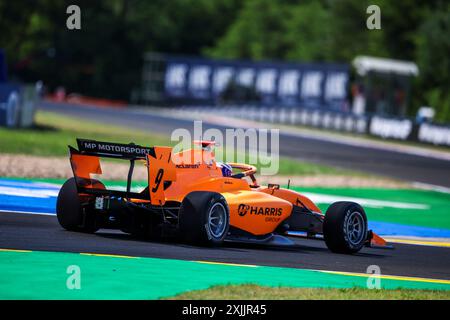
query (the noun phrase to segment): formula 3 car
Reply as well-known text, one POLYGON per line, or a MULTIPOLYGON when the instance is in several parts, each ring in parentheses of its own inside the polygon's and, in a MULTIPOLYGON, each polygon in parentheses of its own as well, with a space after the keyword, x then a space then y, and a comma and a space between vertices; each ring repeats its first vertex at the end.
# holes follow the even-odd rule
POLYGON ((59 193, 57 201, 57 217, 61 226, 67 230, 92 233, 102 228, 118 229, 136 236, 158 239, 171 238, 198 245, 219 245, 226 241, 231 241, 272 245, 293 245, 290 235, 316 239, 323 239, 330 250, 337 253, 356 253, 365 246, 378 247, 388 247, 386 241, 368 229, 367 218, 363 208, 355 202, 335 202, 324 213, 309 199, 302 194, 275 184, 260 186, 255 178, 256 168, 252 165, 232 163, 228 165, 237 173, 225 175, 219 163, 214 159, 214 141, 198 141, 193 148, 173 154, 171 147, 145 147, 133 144, 123 144, 77 139, 78 149, 69 146, 70 160, 74 176, 65 182, 59 193), (102 156, 130 161, 126 190, 108 190, 102 182, 91 176, 103 173, 99 162, 102 156), (142 162, 147 168, 148 186, 139 192, 131 191, 133 171, 136 162, 142 162))

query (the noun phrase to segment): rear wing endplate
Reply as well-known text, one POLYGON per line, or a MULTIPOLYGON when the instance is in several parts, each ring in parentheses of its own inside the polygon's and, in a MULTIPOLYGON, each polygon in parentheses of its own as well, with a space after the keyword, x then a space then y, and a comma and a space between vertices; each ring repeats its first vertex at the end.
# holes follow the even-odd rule
POLYGON ((152 205, 164 205, 165 201, 164 188, 164 182, 169 181, 175 181, 176 177, 176 169, 175 165, 172 161, 172 147, 145 147, 131 143, 127 144, 104 142, 95 140, 77 139, 78 150, 69 145, 70 161, 79 192, 84 193, 98 195, 111 195, 128 199, 133 198, 137 199, 150 200, 152 205), (91 178, 91 174, 102 174, 102 170, 100 164, 100 157, 105 157, 129 160, 130 164, 127 180, 127 187, 126 191, 107 190, 103 188, 98 188, 98 184, 95 180, 91 178), (135 160, 145 160, 148 170, 148 187, 139 193, 131 192, 131 188, 132 176, 134 168, 135 160))

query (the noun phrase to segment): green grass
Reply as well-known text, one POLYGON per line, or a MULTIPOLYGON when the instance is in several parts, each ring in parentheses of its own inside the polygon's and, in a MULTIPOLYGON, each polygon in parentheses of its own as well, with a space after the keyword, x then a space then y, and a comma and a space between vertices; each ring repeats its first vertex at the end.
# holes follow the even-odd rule
MULTIPOLYGON (((404 203, 413 203, 430 206, 428 209, 396 208, 397 207, 381 206, 377 207, 364 205, 369 221, 379 221, 406 225, 446 229, 450 229, 450 218, 448 209, 450 201, 450 194, 429 190, 391 189, 369 188, 347 188, 307 187, 294 187, 291 188, 300 192, 310 192, 319 194, 340 196, 345 198, 349 197, 364 198, 368 199, 390 201, 404 203)), ((330 203, 318 203, 319 208, 325 211, 328 207, 330 203)))
MULTIPOLYGON (((361 172, 333 167, 330 166, 301 161, 286 157, 280 157, 279 160, 278 170, 277 175, 307 175, 311 176, 316 175, 332 175, 355 176, 369 176, 369 175, 361 172)), ((239 161, 239 156, 243 154, 236 151, 234 159, 227 161, 223 161, 226 157, 224 156, 225 152, 223 147, 216 147, 216 157, 217 161, 228 162, 238 162, 249 163, 255 165, 253 161, 249 161, 251 156, 247 153, 244 161, 239 161)), ((261 167, 268 168, 272 164, 269 162, 270 158, 265 159, 264 162, 258 157, 258 164, 256 164, 259 173, 261 173, 261 167)))
POLYGON ((168 299, 185 300, 201 300, 205 299, 218 300, 321 300, 450 300, 450 291, 425 290, 409 290, 405 289, 387 290, 374 290, 359 288, 326 289, 322 288, 299 288, 277 287, 268 287, 250 284, 236 285, 214 286, 205 290, 195 290, 177 295, 168 299))
MULTIPOLYGON (((426 210, 420 209, 387 207, 381 206, 378 207, 363 205, 369 221, 393 223, 409 226, 416 226, 450 230, 450 220, 448 212, 448 205, 450 202, 450 194, 429 190, 401 189, 363 188, 310 187, 301 187, 291 186, 291 189, 303 193, 312 193, 337 196, 389 201, 404 203, 414 203, 430 206, 426 210)), ((126 181, 102 180, 108 188, 114 188, 125 190, 126 186, 126 181)), ((30 180, 49 183, 63 184, 66 179, 50 179, 43 178, 39 179, 34 179, 30 180)), ((137 190, 141 190, 148 185, 147 181, 143 181, 135 180, 132 185, 137 190)), ((324 213, 331 203, 315 202, 324 213)), ((22 179, 30 181, 29 179, 23 178, 22 179)))
MULTIPOLYGON (((323 288, 317 296, 323 298, 330 289, 338 289, 367 288, 367 277, 335 274, 317 271, 293 268, 215 264, 193 261, 139 257, 109 256, 101 256, 86 254, 57 252, 0 250, 0 299, 153 299, 171 298, 184 294, 199 294, 195 298, 201 299, 200 294, 207 298, 218 298, 219 295, 209 289, 221 285, 217 291, 228 297, 233 294, 239 299, 249 299, 264 294, 270 299, 285 298, 284 293, 279 295, 272 293, 313 288, 323 288), (66 285, 68 278, 67 268, 73 265, 79 266, 81 273, 81 290, 69 290, 66 285), (41 288, 38 290, 30 290, 30 288, 41 288)), ((382 278, 380 282, 381 290, 371 292, 355 289, 350 292, 354 298, 368 297, 368 294, 375 294, 379 297, 394 291, 410 292, 409 296, 416 298, 426 291, 411 291, 415 290, 433 290, 433 298, 441 297, 450 298, 450 284, 444 280, 422 281, 412 279, 406 280, 382 278)), ((295 294, 295 298, 299 298, 300 294, 295 294)))
POLYGON ((76 138, 84 138, 127 143, 132 142, 145 145, 167 145, 170 141, 166 137, 156 134, 149 134, 145 132, 116 126, 100 124, 95 122, 62 116, 53 113, 38 111, 36 115, 36 127, 28 129, 12 129, 0 128, 0 135, 1 139, 0 148, 0 153, 26 154, 44 156, 67 156, 67 145, 72 145, 76 146, 76 138))
MULTIPOLYGON (((26 129, 12 129, 0 128, 0 153, 23 154, 42 156, 67 156, 67 145, 76 145, 76 138, 83 138, 100 140, 123 143, 127 143, 132 142, 146 146, 163 145, 174 145, 167 136, 119 126, 107 125, 92 121, 71 117, 64 116, 50 112, 38 111, 36 115, 36 124, 34 128, 26 129)), ((299 161, 287 158, 280 158, 279 169, 278 174, 287 175, 318 175, 322 174, 345 175, 362 175, 362 173, 311 163, 299 161)), ((217 152, 218 154, 222 151, 218 148, 217 152)))
POLYGON ((295 160, 290 158, 286 158, 282 157, 280 160, 279 170, 278 174, 283 175, 332 175, 355 176, 368 176, 370 175, 358 171, 350 170, 343 169, 334 167, 295 160))

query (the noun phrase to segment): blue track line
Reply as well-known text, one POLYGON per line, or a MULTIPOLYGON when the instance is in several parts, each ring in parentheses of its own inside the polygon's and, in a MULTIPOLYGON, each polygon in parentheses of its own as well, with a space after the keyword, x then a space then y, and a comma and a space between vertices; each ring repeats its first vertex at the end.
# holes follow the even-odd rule
MULTIPOLYGON (((0 211, 22 212, 40 214, 56 214, 56 202, 57 196, 60 186, 55 184, 45 183, 31 181, 8 179, 0 179, 0 211)), ((384 236, 401 236, 422 237, 445 238, 450 238, 450 230, 444 229, 406 225, 376 221, 369 221, 369 228, 384 236)))

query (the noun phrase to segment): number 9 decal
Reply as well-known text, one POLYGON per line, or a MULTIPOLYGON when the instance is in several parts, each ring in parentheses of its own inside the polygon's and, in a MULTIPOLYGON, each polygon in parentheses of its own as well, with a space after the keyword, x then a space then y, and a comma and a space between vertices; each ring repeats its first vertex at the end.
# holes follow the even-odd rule
POLYGON ((158 192, 157 191, 161 183, 164 173, 164 169, 160 168, 157 173, 156 178, 155 176, 154 187, 152 189, 152 193, 158 192))
POLYGON ((150 200, 153 205, 163 205, 165 202, 164 188, 162 187, 165 181, 176 181, 176 169, 175 165, 172 160, 171 156, 172 148, 168 147, 154 147, 155 155, 147 155, 148 175, 148 184, 150 195, 150 200))

